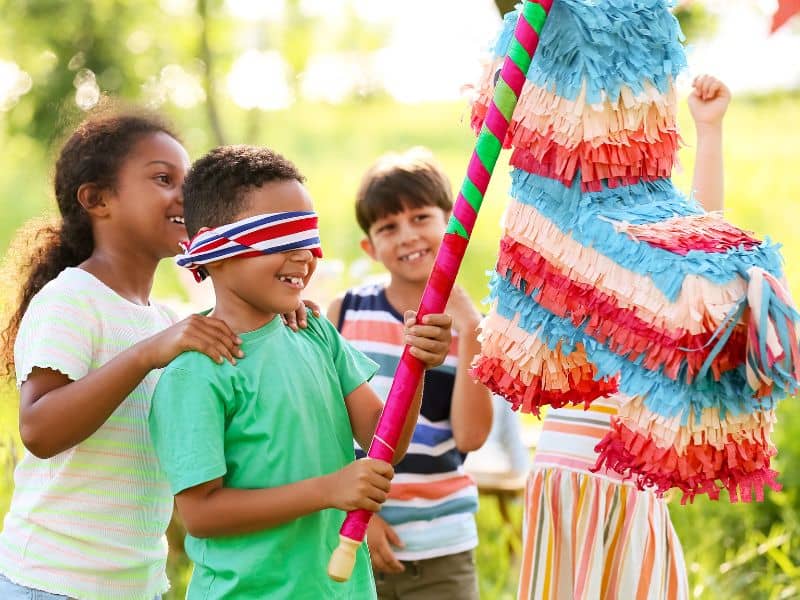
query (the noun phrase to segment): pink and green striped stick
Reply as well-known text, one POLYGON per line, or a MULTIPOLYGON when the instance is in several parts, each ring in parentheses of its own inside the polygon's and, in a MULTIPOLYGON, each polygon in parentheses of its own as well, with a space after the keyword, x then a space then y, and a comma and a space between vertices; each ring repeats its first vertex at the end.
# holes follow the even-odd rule
MULTIPOLYGON (((533 56, 538 44, 539 34, 554 0, 527 0, 524 5, 495 88, 493 99, 480 132, 460 191, 421 301, 417 316, 418 321, 426 314, 439 313, 444 310, 462 260, 489 182, 504 140, 533 56)), ((391 462, 414 395, 423 373, 422 363, 411 355, 407 345, 401 357, 390 391, 368 452, 369 457, 391 462)), ((328 574, 333 580, 344 581, 350 577, 355 562, 356 550, 364 538, 371 513, 365 509, 349 512, 340 531, 340 544, 333 554, 328 567, 328 574)))

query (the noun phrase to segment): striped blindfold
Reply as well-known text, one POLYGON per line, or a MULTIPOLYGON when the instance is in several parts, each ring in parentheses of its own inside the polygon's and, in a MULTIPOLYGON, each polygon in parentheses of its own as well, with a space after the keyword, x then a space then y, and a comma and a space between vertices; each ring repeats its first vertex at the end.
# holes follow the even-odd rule
POLYGON ((285 252, 300 249, 309 249, 314 256, 321 258, 322 253, 318 227, 318 218, 316 212, 283 212, 257 215, 211 229, 203 228, 188 242, 183 242, 184 252, 176 258, 177 265, 190 269, 199 283, 208 275, 202 265, 234 257, 248 257, 285 252))

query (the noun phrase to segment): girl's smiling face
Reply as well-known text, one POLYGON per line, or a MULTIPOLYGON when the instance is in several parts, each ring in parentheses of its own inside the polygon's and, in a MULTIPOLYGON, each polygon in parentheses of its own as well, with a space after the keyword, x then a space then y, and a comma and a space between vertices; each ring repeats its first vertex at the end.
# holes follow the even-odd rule
POLYGON ((135 249, 159 259, 176 255, 180 252, 180 242, 187 239, 187 233, 183 221, 182 184, 189 167, 189 158, 187 152, 179 142, 165 132, 155 132, 147 135, 138 140, 118 171, 113 191, 109 190, 110 216, 130 243, 135 245, 135 249))

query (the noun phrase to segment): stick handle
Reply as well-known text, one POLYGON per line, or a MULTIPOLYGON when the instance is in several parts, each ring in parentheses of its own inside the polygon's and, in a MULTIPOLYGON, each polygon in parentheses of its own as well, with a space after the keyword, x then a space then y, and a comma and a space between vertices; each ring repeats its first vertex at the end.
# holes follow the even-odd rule
MULTIPOLYGON (((492 173, 500 152, 533 55, 538 44, 539 34, 554 0, 526 0, 519 19, 495 89, 495 93, 476 143, 467 171, 419 307, 417 318, 444 310, 462 260, 492 173)), ((368 453, 369 457, 391 462, 413 398, 423 372, 422 363, 411 355, 407 345, 402 354, 395 376, 368 453)), ((328 569, 329 576, 338 581, 345 581, 350 577, 356 557, 356 549, 364 539, 371 512, 364 510, 349 512, 340 531, 340 545, 333 553, 328 569)))

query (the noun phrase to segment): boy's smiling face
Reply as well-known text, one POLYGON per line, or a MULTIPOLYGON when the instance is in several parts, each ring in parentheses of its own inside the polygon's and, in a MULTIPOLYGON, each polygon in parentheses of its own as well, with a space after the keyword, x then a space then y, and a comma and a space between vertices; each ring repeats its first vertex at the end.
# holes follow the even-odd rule
MULTIPOLYGON (((315 271, 317 259, 307 248, 286 252, 251 257, 231 258, 208 265, 217 297, 217 304, 225 303, 227 311, 235 311, 243 320, 255 323, 254 328, 270 320, 274 315, 294 312, 301 303, 301 293, 315 271)), ((295 179, 268 183, 246 192, 245 203, 246 209, 236 215, 235 220, 268 213, 314 210, 311 198, 304 186, 295 179)))
POLYGON ((361 247, 370 256, 384 265, 393 277, 399 278, 410 283, 423 283, 427 281, 444 234, 449 216, 445 211, 436 206, 424 206, 415 208, 406 208, 398 213, 387 215, 377 220, 370 226, 368 237, 362 240, 361 247))

